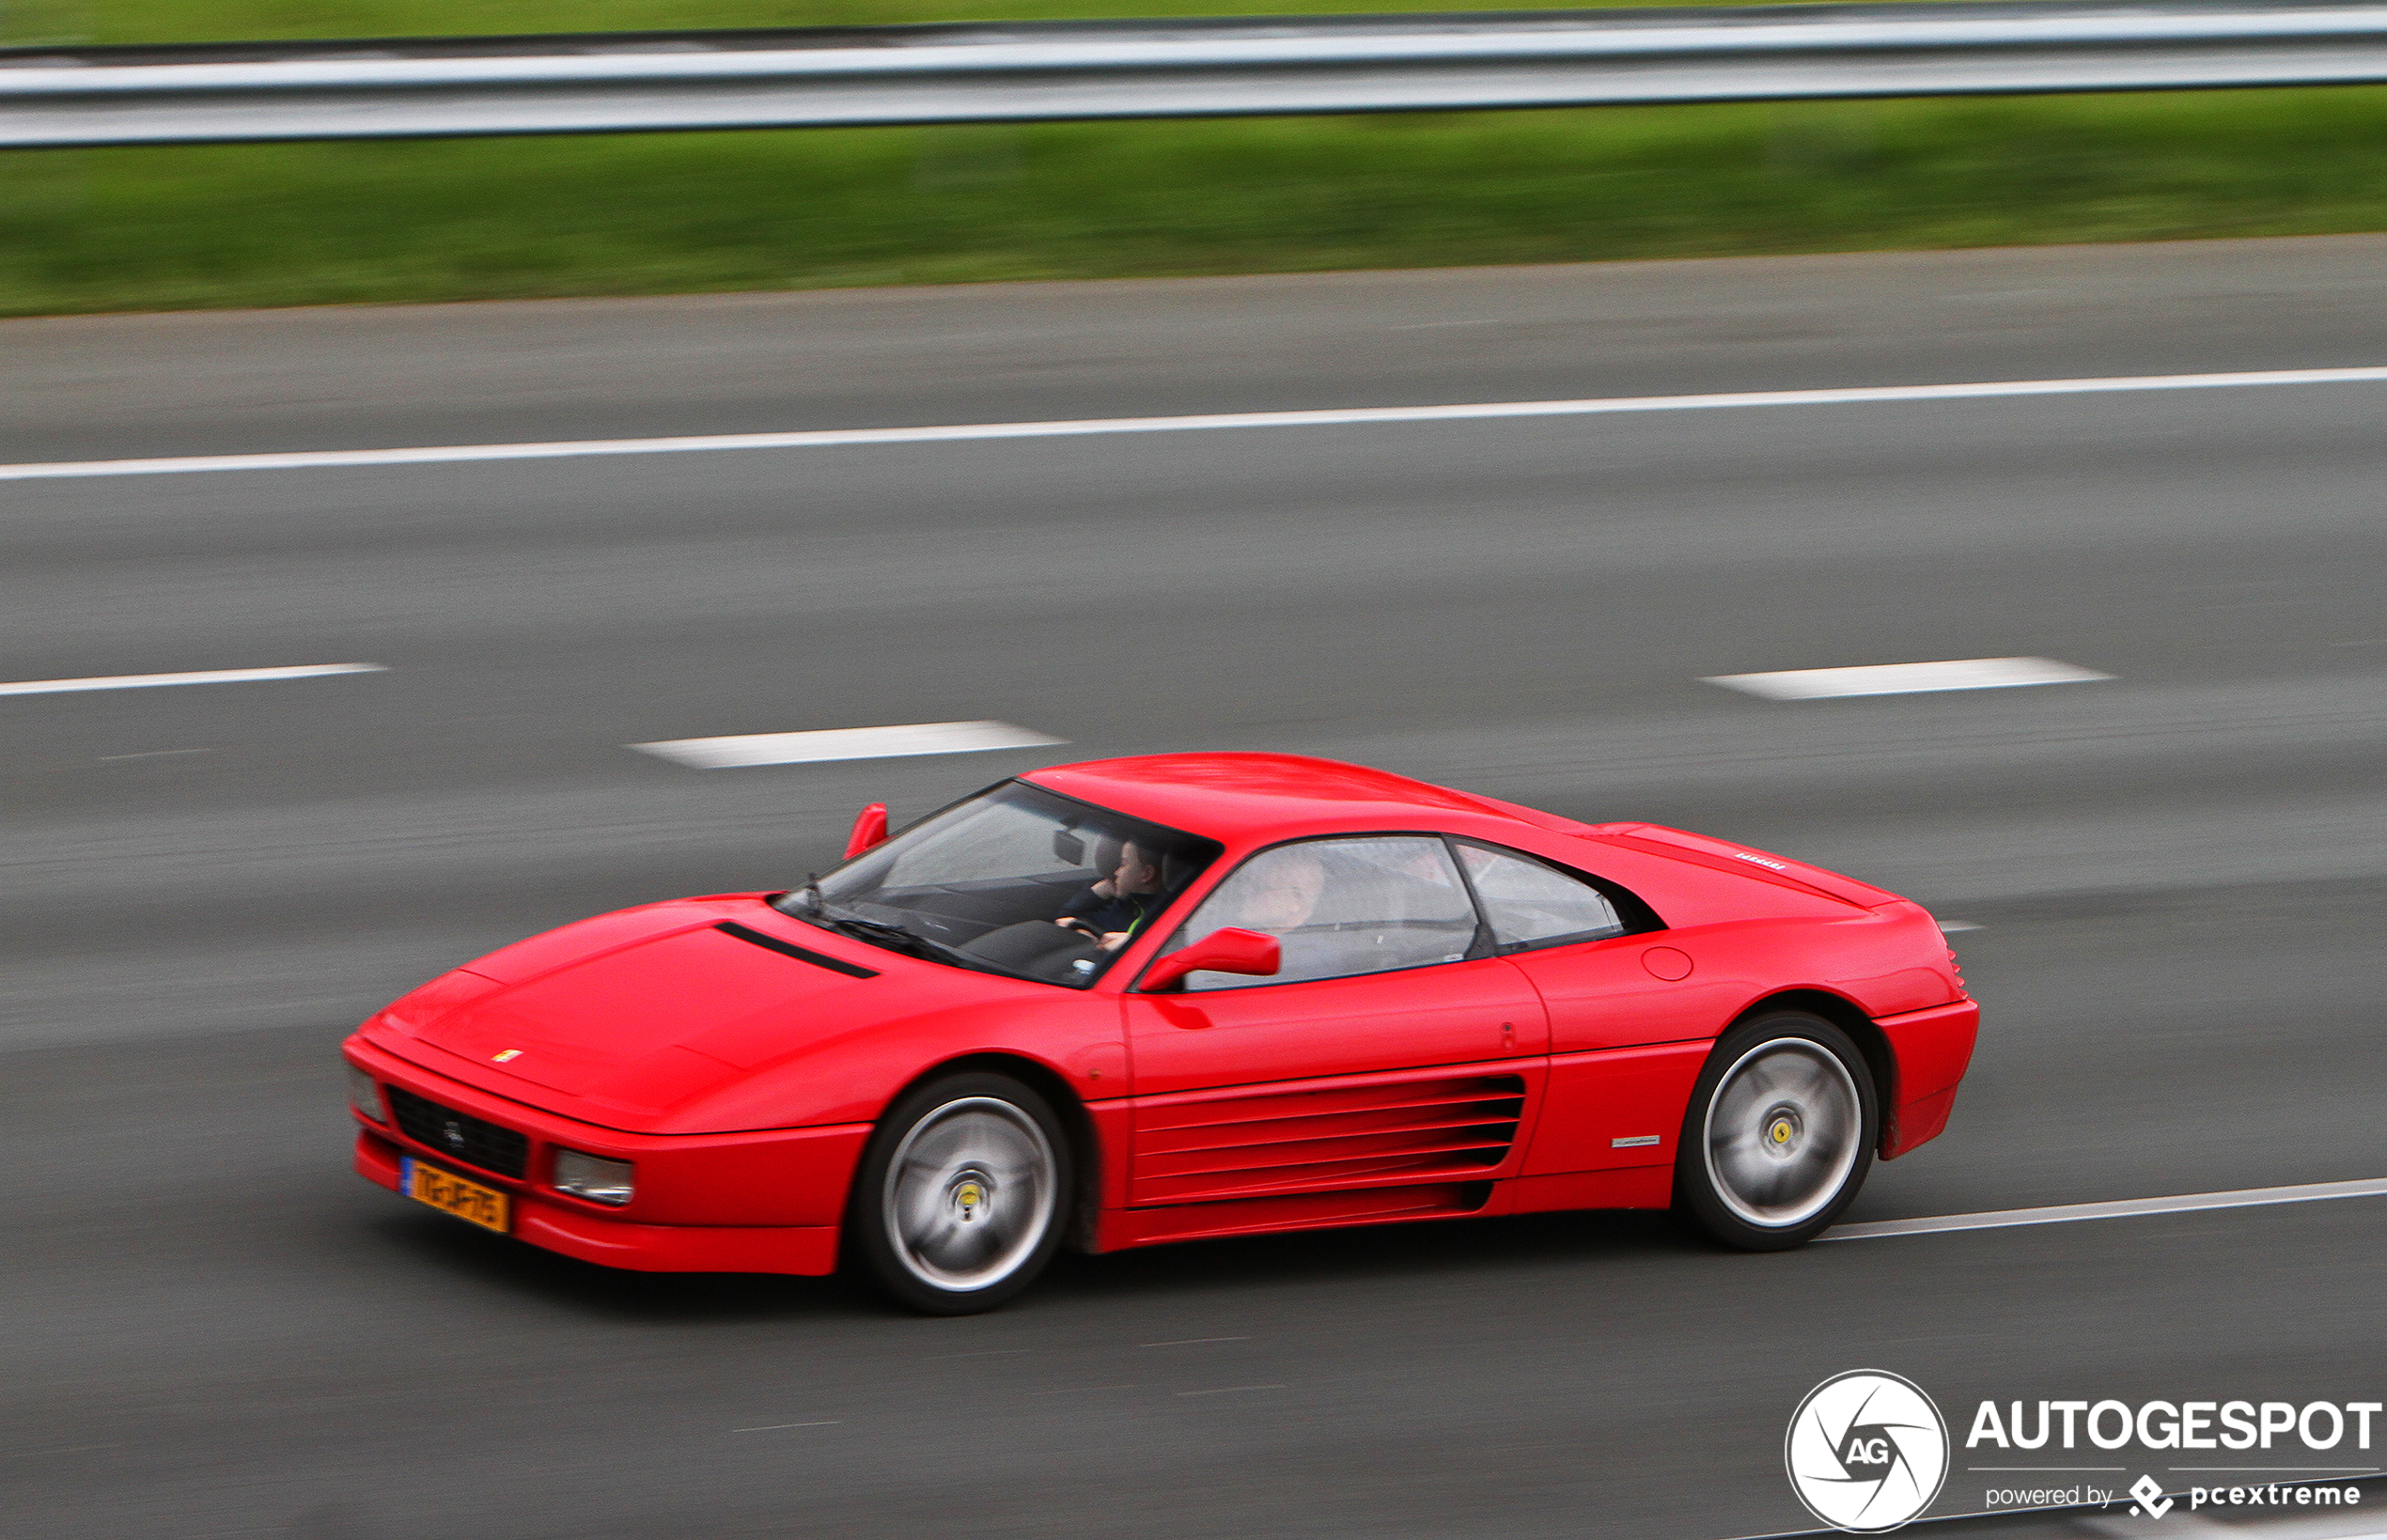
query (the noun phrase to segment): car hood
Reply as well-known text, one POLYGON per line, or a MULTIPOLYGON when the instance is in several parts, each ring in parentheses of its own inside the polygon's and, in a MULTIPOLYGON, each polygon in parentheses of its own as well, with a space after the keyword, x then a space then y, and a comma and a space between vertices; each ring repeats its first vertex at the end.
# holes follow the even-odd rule
POLYGON ((705 1098, 781 1061, 883 1024, 889 1016, 929 1003, 941 982, 918 976, 931 966, 822 932, 779 915, 751 894, 734 898, 687 900, 598 917, 518 943, 443 976, 394 1003, 366 1025, 367 1038, 438 1073, 496 1094, 610 1127, 655 1129, 686 1123, 705 1098), (830 967, 739 937, 737 929, 814 954, 830 967))

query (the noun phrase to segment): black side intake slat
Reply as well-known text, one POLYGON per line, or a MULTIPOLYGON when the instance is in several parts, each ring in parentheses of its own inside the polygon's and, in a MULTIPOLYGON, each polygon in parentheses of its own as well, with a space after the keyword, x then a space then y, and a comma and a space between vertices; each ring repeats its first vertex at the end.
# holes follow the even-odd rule
POLYGON ((450 1159, 506 1177, 523 1178, 527 1170, 528 1140, 524 1134, 443 1106, 394 1085, 384 1085, 384 1093, 401 1133, 450 1159))
POLYGON ((1524 1082, 1513 1074, 1422 1079, 1312 1090, 1209 1097, 1166 1106, 1148 1123, 1139 1114, 1130 1203, 1134 1206, 1220 1201, 1245 1196, 1366 1189, 1402 1181, 1423 1184, 1500 1165, 1513 1152, 1524 1101, 1524 1082))

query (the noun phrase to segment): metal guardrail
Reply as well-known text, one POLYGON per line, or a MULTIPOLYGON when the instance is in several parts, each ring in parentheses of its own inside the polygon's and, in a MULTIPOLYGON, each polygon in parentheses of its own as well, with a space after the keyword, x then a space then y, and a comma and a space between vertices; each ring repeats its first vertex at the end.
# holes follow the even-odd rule
POLYGON ((2014 2, 913 26, 0 52, 0 147, 39 147, 1545 107, 1601 104, 2364 84, 2387 81, 2387 4, 2305 4, 2299 0, 2161 0, 2136 5, 2014 2))

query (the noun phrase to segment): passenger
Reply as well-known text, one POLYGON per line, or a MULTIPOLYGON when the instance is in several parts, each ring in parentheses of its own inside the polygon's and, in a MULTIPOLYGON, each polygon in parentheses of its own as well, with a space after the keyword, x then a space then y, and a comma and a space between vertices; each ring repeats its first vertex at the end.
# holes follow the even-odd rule
MULTIPOLYGON (((1273 982, 1290 982, 1358 972, 1347 964, 1348 941, 1338 935, 1303 930, 1313 925, 1328 882, 1327 869, 1318 851, 1297 845, 1261 855, 1223 890, 1215 920, 1209 905, 1194 923, 1203 931, 1228 925, 1277 937, 1281 964, 1273 982)), ((1221 982, 1205 984, 1209 988, 1244 986, 1252 980, 1218 975, 1221 982)))
POLYGON ((1116 951, 1166 908, 1162 858, 1158 852, 1148 852, 1132 840, 1122 842, 1114 872, 1068 903, 1053 924, 1094 939, 1104 952, 1116 951))
POLYGON ((1220 923, 1256 930, 1282 938, 1309 922, 1325 887, 1325 870, 1317 854, 1299 846, 1270 853, 1256 863, 1249 882, 1234 889, 1235 919, 1222 917, 1220 923))

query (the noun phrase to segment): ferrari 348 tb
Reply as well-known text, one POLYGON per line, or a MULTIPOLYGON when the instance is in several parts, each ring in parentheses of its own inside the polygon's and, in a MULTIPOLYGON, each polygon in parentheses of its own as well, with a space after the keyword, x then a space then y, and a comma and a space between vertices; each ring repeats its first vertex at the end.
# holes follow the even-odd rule
POLYGON ((1940 1134, 1974 1047, 1978 1015, 1932 916, 1897 895, 1790 859, 1648 823, 1584 823, 1349 764, 1283 755, 1207 753, 1042 769, 966 798, 887 838, 882 807, 858 820, 844 865, 798 890, 681 898, 597 917, 504 948, 407 993, 347 1040, 363 1175, 492 1230, 595 1264, 647 1270, 824 1274, 849 1267, 909 1307, 942 1314, 990 1309, 1026 1286, 1063 1244, 1095 1252, 1245 1233, 1559 1209, 1677 1207, 1726 1245, 1760 1251, 1799 1245, 1834 1221, 1871 1168, 1940 1134))

